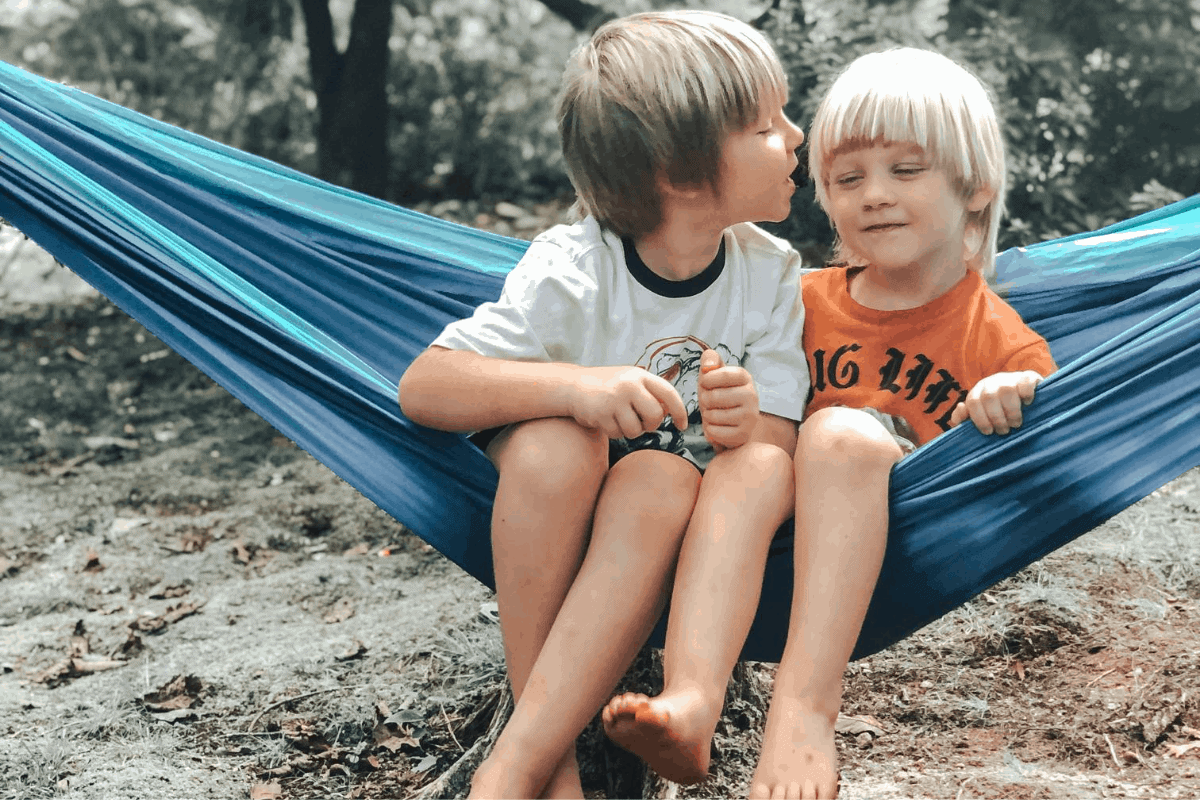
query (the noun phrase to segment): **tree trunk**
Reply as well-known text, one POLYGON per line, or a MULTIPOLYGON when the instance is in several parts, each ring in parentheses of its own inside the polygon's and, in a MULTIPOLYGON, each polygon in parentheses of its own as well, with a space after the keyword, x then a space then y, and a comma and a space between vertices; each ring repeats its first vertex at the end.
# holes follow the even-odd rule
POLYGON ((321 179, 379 197, 386 194, 389 174, 387 92, 389 57, 388 45, 393 21, 393 0, 356 0, 352 16, 349 43, 344 53, 337 51, 328 0, 301 0, 308 38, 310 75, 317 102, 317 174, 321 179))

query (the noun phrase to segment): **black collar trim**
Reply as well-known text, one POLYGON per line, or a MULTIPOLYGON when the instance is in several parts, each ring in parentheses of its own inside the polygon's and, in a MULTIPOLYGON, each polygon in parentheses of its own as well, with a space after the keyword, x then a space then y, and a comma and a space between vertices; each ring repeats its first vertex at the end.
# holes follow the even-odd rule
POLYGON ((690 278, 677 281, 667 279, 653 272, 644 262, 637 251, 631 238, 622 238, 626 264, 630 273, 638 283, 648 290, 660 296, 670 298, 683 298, 697 296, 711 286, 722 274, 725 264, 725 241, 723 235, 718 252, 712 262, 700 273, 690 278))

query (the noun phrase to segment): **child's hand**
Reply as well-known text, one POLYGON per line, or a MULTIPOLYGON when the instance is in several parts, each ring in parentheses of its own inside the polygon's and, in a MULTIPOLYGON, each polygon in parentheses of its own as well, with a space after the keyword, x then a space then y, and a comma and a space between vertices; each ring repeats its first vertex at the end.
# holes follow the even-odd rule
POLYGON ((705 350, 701 356, 701 374, 698 386, 698 400, 705 436, 717 452, 738 447, 749 441, 759 418, 759 405, 757 393, 752 376, 743 367, 723 366, 720 355, 712 350, 705 350))
POLYGON ((966 400, 955 407, 950 420, 950 426, 955 427, 969 417, 982 434, 996 433, 1005 434, 1022 425, 1022 408, 1032 402, 1037 384, 1044 379, 1035 371, 1024 371, 994 374, 980 381, 971 389, 966 400))
POLYGON ((575 383, 571 407, 572 416, 583 427, 601 430, 609 439, 632 438, 657 429, 666 416, 670 416, 678 429, 685 430, 688 424, 686 407, 677 391, 668 381, 641 368, 623 366, 582 369, 575 383))

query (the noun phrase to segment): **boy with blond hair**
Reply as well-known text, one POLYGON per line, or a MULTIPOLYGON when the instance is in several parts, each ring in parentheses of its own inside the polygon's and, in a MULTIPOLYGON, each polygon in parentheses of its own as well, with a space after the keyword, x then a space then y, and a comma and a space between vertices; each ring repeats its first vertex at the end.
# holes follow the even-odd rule
POLYGON ((472 781, 472 797, 582 797, 573 741, 613 691, 665 607, 681 548, 690 573, 707 579, 676 591, 675 601, 693 605, 696 595, 735 588, 748 593, 752 618, 771 532, 793 512, 791 454, 808 384, 803 352, 797 347, 804 318, 798 300, 799 257, 791 247, 749 223, 787 217, 802 134, 782 112, 788 93, 782 66, 761 33, 729 17, 709 12, 679 11, 635 15, 603 25, 567 64, 558 124, 568 173, 577 191, 582 220, 541 234, 507 279, 500 300, 447 327, 401 378, 398 400, 413 421, 443 430, 471 432, 500 471, 491 527, 497 591, 508 673, 516 701, 513 716, 472 781))
MULTIPOLYGON (((837 231, 836 264, 803 276, 804 345, 813 387, 795 449, 795 579, 787 642, 777 672, 759 760, 749 793, 752 798, 829 798, 837 794, 838 780, 834 727, 841 703, 843 675, 861 627, 881 565, 887 539, 889 473, 901 457, 969 418, 981 432, 1005 434, 1022 423, 1022 407, 1032 401, 1037 383, 1057 369, 1046 344, 984 282, 992 271, 1006 180, 1002 138, 993 105, 980 82, 952 60, 928 51, 903 49, 864 56, 852 63, 831 87, 812 120, 808 161, 819 201, 837 231)), ((687 671, 689 658, 673 656, 668 638, 666 688, 657 698, 629 694, 615 699, 603 713, 658 771, 677 780, 699 781, 705 775, 719 694, 671 689, 672 670, 687 671)), ((682 638, 712 633, 699 616, 682 638)), ((744 637, 744 631, 730 627, 715 632, 744 637)), ((674 604, 671 615, 686 618, 686 609, 674 604)), ((721 596, 734 604, 745 600, 735 593, 721 596)))

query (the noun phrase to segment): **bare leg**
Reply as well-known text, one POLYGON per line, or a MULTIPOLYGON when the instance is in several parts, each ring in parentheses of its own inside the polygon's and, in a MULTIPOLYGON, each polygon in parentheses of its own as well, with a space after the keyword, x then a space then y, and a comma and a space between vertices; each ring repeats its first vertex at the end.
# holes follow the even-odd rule
POLYGON ((610 470, 597 504, 586 556, 535 662, 512 717, 488 759, 478 768, 472 783, 472 797, 534 797, 548 785, 566 751, 601 706, 632 661, 664 607, 681 540, 699 490, 700 476, 693 467, 678 457, 652 450, 628 455, 610 470))
POLYGON ((801 426, 796 456, 795 584, 788 639, 777 674, 759 762, 751 786, 751 798, 826 798, 836 796, 838 775, 834 728, 842 697, 842 678, 862 624, 883 558, 887 536, 890 468, 901 458, 901 450, 883 426, 867 414, 852 409, 832 408, 818 412, 801 426))
POLYGON ((655 698, 631 693, 612 698, 602 715, 607 735, 617 743, 641 757, 664 778, 681 783, 695 783, 706 778, 712 737, 719 719, 729 678, 756 612, 769 544, 776 530, 793 512, 793 460, 781 449, 770 444, 752 443, 716 456, 706 472, 681 552, 673 594, 664 653, 664 691, 655 698))
MULTIPOLYGON (((536 659, 583 560, 590 533, 593 510, 608 467, 608 439, 577 425, 572 419, 537 419, 510 428, 495 439, 488 450, 500 473, 492 520, 492 539, 499 609, 507 669, 515 700, 519 700, 536 659)), ((574 748, 568 748, 547 786, 549 797, 583 797, 574 748)))

